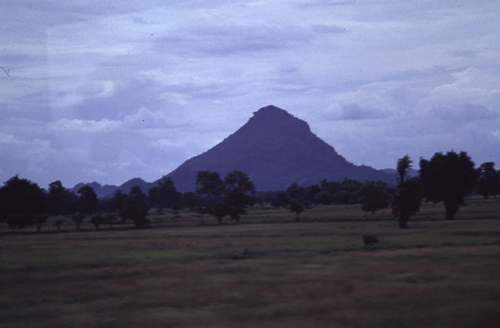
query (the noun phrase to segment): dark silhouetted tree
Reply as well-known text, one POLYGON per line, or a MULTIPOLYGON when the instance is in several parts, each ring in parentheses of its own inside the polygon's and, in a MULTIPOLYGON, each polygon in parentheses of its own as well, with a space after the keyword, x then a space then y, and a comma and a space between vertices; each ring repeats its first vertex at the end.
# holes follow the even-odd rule
POLYGON ((296 213, 295 221, 299 223, 300 219, 299 215, 304 211, 304 207, 300 201, 298 200, 292 200, 290 204, 290 211, 296 213))
POLYGON ((315 204, 315 198, 317 194, 319 194, 322 190, 316 183, 305 188, 305 198, 308 203, 315 204))
POLYGON ((100 206, 100 203, 98 199, 96 194, 91 186, 83 186, 76 192, 80 195, 76 203, 77 211, 84 214, 89 215, 98 211, 100 206))
POLYGON ((201 214, 201 224, 204 224, 203 217, 204 214, 212 214, 217 213, 216 217, 218 217, 220 223, 223 216, 228 215, 222 210, 224 209, 222 205, 215 205, 223 201, 222 200, 224 189, 224 183, 220 176, 217 172, 203 171, 199 171, 197 175, 196 184, 196 194, 201 198, 201 206, 198 207, 196 211, 201 214))
POLYGON ((432 157, 430 161, 423 159, 420 160, 420 168, 419 173, 426 199, 435 203, 443 201, 446 212, 446 220, 452 220, 461 205, 465 205, 464 199, 467 194, 474 186, 477 180, 477 173, 474 168, 474 164, 465 152, 456 153, 452 151, 445 155, 441 153, 437 153, 432 157))
POLYGON ((328 205, 332 204, 333 200, 332 196, 328 191, 324 190, 316 194, 314 201, 315 204, 328 205))
POLYGON ((104 219, 101 215, 97 214, 95 214, 90 218, 90 222, 94 225, 95 229, 97 230, 99 226, 103 223, 104 219))
POLYGON ((361 198, 361 208, 363 211, 370 212, 374 215, 377 209, 382 209, 389 207, 389 202, 391 198, 391 195, 388 191, 389 187, 386 183, 379 181, 366 181, 362 186, 359 191, 361 198))
POLYGON ((331 195, 333 196, 334 195, 340 190, 340 184, 337 182, 329 182, 325 179, 324 178, 321 182, 320 187, 321 185, 322 190, 326 191, 331 195))
POLYGON ((43 224, 45 224, 48 218, 48 215, 44 214, 40 214, 35 216, 33 221, 37 229, 37 232, 41 232, 41 230, 43 226, 43 224))
POLYGON ((22 229, 32 224, 31 220, 27 219, 25 216, 18 214, 11 214, 9 215, 8 215, 5 221, 6 221, 8 225, 13 231, 17 229, 22 229))
POLYGON ((411 216, 416 214, 420 208, 422 196, 422 188, 418 177, 407 179, 407 173, 411 166, 412 162, 407 155, 397 161, 398 181, 397 190, 392 205, 393 213, 398 219, 400 228, 407 228, 407 222, 411 216))
POLYGON ((124 221, 128 219, 132 220, 134 223, 136 228, 141 229, 148 227, 149 223, 147 219, 148 209, 147 204, 146 206, 145 196, 143 197, 137 193, 132 193, 124 199, 122 209, 120 215, 124 221))
POLYGON ((184 207, 190 210, 194 210, 199 206, 201 206, 201 200, 199 196, 196 193, 192 192, 186 192, 182 194, 182 199, 183 207, 184 207))
POLYGON ((234 170, 227 175, 224 179, 225 186, 224 187, 224 197, 223 202, 226 204, 231 220, 239 221, 240 216, 247 213, 246 208, 255 204, 255 198, 252 196, 255 192, 255 188, 253 183, 246 174, 240 171, 234 170))
POLYGON ((286 207, 289 203, 288 197, 286 192, 284 191, 277 191, 274 198, 271 202, 271 205, 278 208, 281 207, 286 207))
POLYGON ((124 193, 120 190, 116 190, 111 200, 112 200, 111 208, 111 212, 118 213, 120 213, 121 212, 123 207, 123 203, 125 199, 128 195, 124 193))
POLYGON ((305 188, 301 187, 297 183, 293 183, 290 187, 287 188, 286 192, 290 203, 293 201, 297 201, 301 203, 303 203, 306 197, 306 192, 305 188))
POLYGON ((114 213, 109 213, 105 215, 104 214, 103 223, 108 224, 109 224, 111 230, 114 222, 116 221, 117 217, 114 213))
POLYGON ((47 210, 48 214, 53 215, 57 215, 64 214, 65 209, 67 206, 66 204, 68 191, 63 187, 61 181, 57 180, 49 184, 49 191, 47 195, 47 210))
POLYGON ((494 165, 495 167, 495 162, 487 162, 482 164, 477 170, 478 178, 477 185, 477 189, 480 194, 487 200, 490 196, 496 197, 500 184, 500 171, 496 171, 494 165))
POLYGON ((33 224, 35 216, 44 213, 46 209, 46 196, 44 192, 37 184, 25 179, 19 179, 17 175, 7 181, 4 186, 0 188, 0 222, 8 221, 10 227, 14 229, 20 229, 33 224))
POLYGON ((150 189, 149 194, 150 201, 157 204, 155 205, 161 209, 171 209, 175 211, 182 209, 182 193, 178 192, 174 184, 173 180, 169 177, 164 177, 158 181, 158 187, 154 187, 150 189))
POLYGON ((72 216, 73 223, 74 222, 76 227, 76 231, 79 231, 81 223, 83 223, 85 216, 86 215, 79 213, 77 213, 72 216))

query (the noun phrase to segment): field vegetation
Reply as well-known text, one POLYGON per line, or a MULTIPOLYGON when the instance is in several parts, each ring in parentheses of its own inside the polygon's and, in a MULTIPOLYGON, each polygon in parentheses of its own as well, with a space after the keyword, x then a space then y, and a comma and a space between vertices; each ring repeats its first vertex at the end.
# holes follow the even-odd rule
POLYGON ((103 223, 97 230, 87 219, 79 227, 68 217, 50 217, 40 234, 34 226, 20 231, 11 231, 6 223, 0 224, 0 327, 342 327, 498 327, 500 320, 500 199, 471 198, 451 222, 444 220, 446 214, 442 204, 423 203, 418 214, 411 218, 407 229, 400 229, 390 209, 379 210, 375 215, 361 211, 359 204, 319 206, 304 211, 298 223, 290 210, 256 205, 238 222, 225 221, 220 225, 215 217, 205 215, 205 225, 200 225, 200 217, 194 211, 160 214, 150 210, 151 228, 135 230, 133 223, 115 222, 112 227, 103 223), (371 246, 364 245, 362 236, 365 232, 377 236, 379 242, 371 246), (60 231, 53 224, 58 220, 65 222, 60 231))

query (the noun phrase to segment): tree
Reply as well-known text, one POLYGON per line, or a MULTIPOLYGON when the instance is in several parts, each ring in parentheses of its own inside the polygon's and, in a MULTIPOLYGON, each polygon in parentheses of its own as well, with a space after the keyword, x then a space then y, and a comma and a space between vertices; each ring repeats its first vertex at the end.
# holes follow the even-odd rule
POLYGON ((47 195, 47 210, 48 214, 53 215, 58 215, 63 214, 66 205, 67 195, 68 191, 63 187, 61 181, 57 180, 49 184, 49 191, 47 195))
POLYGON ((201 205, 201 200, 199 196, 196 193, 192 192, 186 192, 182 194, 182 199, 183 207, 184 207, 190 210, 194 210, 199 206, 201 205))
POLYGON ((246 208, 255 204, 255 198, 252 196, 255 192, 255 188, 253 183, 246 174, 238 170, 234 170, 227 175, 224 180, 225 184, 224 190, 225 196, 223 201, 227 205, 227 209, 232 220, 239 221, 240 216, 247 213, 246 208))
POLYGON ((277 207, 277 208, 282 207, 286 207, 289 203, 288 197, 286 192, 284 191, 277 191, 274 198, 271 202, 271 205, 277 207))
POLYGON ((8 221, 9 226, 14 229, 18 228, 20 229, 33 224, 35 216, 44 213, 46 209, 46 197, 44 192, 37 184, 25 179, 19 179, 17 175, 7 181, 4 186, 0 188, 0 222, 8 221))
POLYGON ((203 171, 199 171, 197 175, 196 184, 196 194, 201 198, 201 206, 197 207, 197 212, 201 214, 201 224, 204 225, 203 216, 205 214, 215 214, 221 224, 221 218, 226 215, 223 210, 223 206, 219 205, 216 206, 217 203, 221 202, 224 190, 224 183, 218 172, 203 171))
POLYGON ((339 183, 335 182, 329 182, 325 179, 324 178, 321 182, 321 186, 322 190, 326 191, 332 196, 340 190, 340 186, 339 183))
POLYGON ((465 205, 464 199, 467 194, 475 184, 477 180, 477 173, 474 168, 474 164, 465 152, 456 153, 452 151, 445 155, 441 153, 437 153, 432 157, 430 161, 423 159, 420 160, 420 168, 419 173, 426 199, 437 203, 443 201, 446 212, 446 220, 452 220, 461 205, 465 205))
POLYGON ((80 213, 77 213, 72 216, 72 219, 76 226, 76 231, 80 231, 79 230, 81 223, 83 223, 85 217, 86 216, 80 213))
POLYGON ((139 229, 145 228, 149 225, 149 221, 147 220, 148 208, 145 201, 145 197, 141 197, 141 194, 134 193, 136 194, 131 194, 124 199, 123 204, 122 210, 120 213, 120 215, 124 221, 130 219, 135 223, 135 227, 139 229))
POLYGON ((496 197, 500 184, 500 171, 496 171, 494 167, 495 163, 493 162, 487 162, 482 164, 477 170, 478 178, 477 184, 477 188, 480 194, 487 200, 490 196, 496 197))
POLYGON ((169 177, 164 177, 158 181, 158 187, 154 187, 149 190, 149 197, 150 203, 155 203, 155 205, 161 209, 167 209, 178 210, 182 209, 182 193, 178 192, 174 184, 173 180, 169 177))
POLYGON ((49 190, 47 196, 47 213, 50 215, 60 215, 71 214, 76 211, 76 202, 78 198, 74 193, 70 191, 63 187, 62 182, 58 180, 49 184, 49 190))
POLYGON ((98 199, 96 194, 91 186, 82 186, 77 192, 80 196, 77 201, 77 208, 78 212, 89 215, 98 211, 100 206, 100 203, 98 199))
POLYGON ((95 229, 97 230, 100 224, 104 222, 104 219, 101 215, 97 214, 95 215, 94 215, 90 218, 90 222, 94 225, 95 229))
POLYGON ((377 209, 382 209, 388 207, 391 196, 388 191, 388 185, 380 181, 366 181, 360 189, 359 191, 361 195, 361 201, 362 205, 361 208, 363 211, 370 212, 374 215, 377 209))
POLYGON ((16 228, 21 229, 25 228, 27 226, 31 225, 32 222, 29 219, 22 215, 18 214, 11 214, 7 216, 6 221, 9 227, 15 232, 16 228))
POLYGON ((40 214, 35 216, 33 221, 37 229, 37 232, 41 232, 41 229, 44 223, 46 223, 46 221, 48 217, 49 216, 44 214, 40 214))
POLYGON ((297 201, 301 203, 303 203, 305 199, 306 195, 306 189, 302 187, 297 184, 298 183, 294 183, 288 187, 286 191, 290 202, 297 201))
POLYGON ((109 213, 105 215, 103 219, 103 223, 109 224, 111 230, 112 226, 116 219, 117 218, 115 214, 111 213, 109 213))
POLYGON ((315 195, 314 202, 315 204, 328 205, 332 204, 333 201, 332 196, 328 191, 324 190, 315 195))
POLYGON ((290 205, 291 212, 295 212, 297 215, 295 219, 295 221, 299 221, 299 214, 304 211, 305 207, 306 193, 306 189, 300 186, 296 183, 294 183, 289 187, 288 187, 286 191, 287 195, 290 205))
POLYGON ((407 179, 407 172, 411 167, 411 161, 407 155, 402 158, 397 161, 398 181, 397 191, 392 204, 393 213, 398 219, 400 228, 407 228, 407 222, 411 216, 416 214, 419 210, 421 204, 422 194, 422 189, 418 177, 407 179))
POLYGON ((306 201, 312 204, 315 204, 315 201, 316 195, 322 192, 322 188, 320 188, 316 183, 305 188, 305 193, 306 201))
POLYGON ((290 204, 290 211, 296 213, 295 221, 297 222, 300 221, 299 215, 304 211, 304 208, 302 204, 303 203, 298 200, 292 200, 290 204))
POLYGON ((123 203, 125 199, 128 195, 124 193, 120 190, 116 190, 112 198, 112 209, 111 207, 112 212, 119 213, 122 211, 123 203))

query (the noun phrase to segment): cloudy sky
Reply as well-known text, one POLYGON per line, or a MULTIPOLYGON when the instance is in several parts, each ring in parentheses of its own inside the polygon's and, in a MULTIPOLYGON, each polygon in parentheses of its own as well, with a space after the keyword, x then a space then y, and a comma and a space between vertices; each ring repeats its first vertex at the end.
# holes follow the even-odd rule
POLYGON ((489 161, 500 163, 500 1, 424 0, 368 0, 346 1, 321 0, 275 1, 201 0, 165 1, 146 0, 136 1, 66 0, 62 1, 3 0, 0 15, 0 166, 0 183, 15 175, 32 180, 45 188, 51 181, 60 180, 67 188, 84 181, 118 185, 134 177, 153 181, 170 172, 189 158, 209 149, 247 122, 253 112, 262 107, 273 104, 308 122, 313 132, 332 146, 351 163, 379 168, 395 168, 397 159, 409 154, 418 169, 418 158, 430 158, 435 152, 466 151, 477 165, 489 161))

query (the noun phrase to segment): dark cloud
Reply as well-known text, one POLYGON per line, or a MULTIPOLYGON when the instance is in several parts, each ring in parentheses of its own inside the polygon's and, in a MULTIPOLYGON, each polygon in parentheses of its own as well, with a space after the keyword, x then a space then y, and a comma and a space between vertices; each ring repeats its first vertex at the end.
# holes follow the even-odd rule
POLYGON ((377 109, 362 107, 357 104, 353 103, 340 106, 337 110, 336 110, 325 115, 331 120, 355 120, 378 119, 382 119, 387 118, 391 115, 389 113, 379 109, 377 109))
POLYGON ((493 110, 489 109, 482 105, 478 104, 464 104, 454 107, 448 107, 444 106, 436 107, 431 110, 432 114, 437 118, 443 120, 459 121, 465 123, 478 120, 486 120, 495 118, 499 117, 499 113, 493 110))
POLYGON ((212 55, 217 56, 222 56, 248 52, 259 52, 287 48, 307 41, 312 37, 306 30, 294 27, 287 27, 248 26, 236 24, 231 24, 227 25, 202 26, 185 29, 169 36, 163 37, 157 42, 157 50, 164 53, 187 53, 192 56, 196 56, 196 52, 200 56, 212 55))

